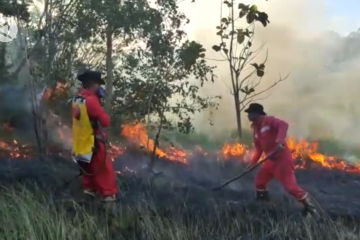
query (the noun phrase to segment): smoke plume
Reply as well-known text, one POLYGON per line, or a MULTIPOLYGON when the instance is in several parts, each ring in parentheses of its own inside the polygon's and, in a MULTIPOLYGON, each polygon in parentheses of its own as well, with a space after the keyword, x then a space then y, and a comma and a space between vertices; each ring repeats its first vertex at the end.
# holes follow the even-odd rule
MULTIPOLYGON (((345 46, 343 37, 333 31, 336 26, 336 19, 328 15, 323 1, 296 0, 292 1, 268 1, 258 0, 256 1, 241 1, 250 4, 257 4, 259 9, 269 14, 270 23, 265 29, 258 23, 255 30, 256 37, 253 44, 254 48, 266 42, 263 52, 256 58, 257 62, 261 62, 267 49, 269 55, 262 84, 258 90, 269 85, 281 75, 284 76, 290 73, 289 78, 271 90, 271 95, 265 99, 260 101, 269 115, 275 115, 288 121, 291 125, 290 134, 301 137, 322 138, 330 138, 354 144, 358 143, 360 113, 360 109, 356 107, 360 85, 359 73, 360 65, 360 56, 343 60, 345 46)), ((233 99, 229 89, 230 79, 227 62, 210 60, 209 64, 217 66, 216 73, 218 78, 216 83, 207 85, 203 90, 203 95, 221 95, 222 99, 218 110, 214 112, 212 118, 215 126, 203 124, 209 116, 209 112, 202 113, 196 116, 195 126, 200 130, 215 135, 220 134, 227 129, 236 129, 236 124, 233 99)), ((220 1, 197 0, 195 4, 183 4, 182 8, 191 21, 187 30, 191 39, 199 41, 207 48, 207 59, 222 59, 222 56, 211 49, 212 45, 220 43, 215 28, 220 23, 220 1)), ((244 115, 244 128, 249 126, 244 115)), ((359 27, 354 25, 354 31, 359 27)))
MULTIPOLYGON (((26 142, 35 142, 34 119, 32 104, 32 99, 31 89, 25 86, 9 85, 2 85, 0 88, 0 125, 5 124, 13 129, 9 137, 18 140, 26 142)), ((48 137, 54 142, 62 146, 67 149, 71 149, 71 145, 70 142, 66 141, 71 135, 71 130, 66 128, 62 127, 61 122, 58 116, 50 112, 50 113, 46 115, 46 121, 48 133, 48 137), (61 133, 59 136, 59 131, 61 128, 61 133)), ((43 97, 45 89, 44 87, 39 87, 36 91, 36 100, 35 104, 39 105, 43 97)), ((42 116, 36 116, 40 118, 42 116)))

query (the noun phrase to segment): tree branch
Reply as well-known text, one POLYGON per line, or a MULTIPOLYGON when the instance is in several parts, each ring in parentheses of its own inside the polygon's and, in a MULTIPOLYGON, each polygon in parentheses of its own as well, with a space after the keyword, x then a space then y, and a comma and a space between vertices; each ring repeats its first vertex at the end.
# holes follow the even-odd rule
POLYGON ((277 85, 279 83, 286 80, 288 78, 289 74, 288 74, 283 78, 282 79, 281 75, 279 75, 279 79, 277 80, 271 85, 265 89, 261 91, 250 96, 251 95, 245 95, 244 99, 242 101, 242 105, 243 103, 243 102, 248 101, 245 106, 251 102, 253 102, 255 97, 260 95, 266 92, 277 85))

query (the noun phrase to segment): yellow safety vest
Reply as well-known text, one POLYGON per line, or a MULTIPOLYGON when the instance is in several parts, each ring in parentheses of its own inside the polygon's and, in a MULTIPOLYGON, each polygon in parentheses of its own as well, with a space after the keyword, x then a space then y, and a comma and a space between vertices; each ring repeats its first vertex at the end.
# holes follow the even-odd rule
POLYGON ((79 120, 73 116, 72 121, 73 121, 72 125, 73 135, 73 156, 75 161, 78 161, 90 163, 94 148, 95 141, 94 132, 87 110, 87 109, 85 104, 86 100, 83 96, 79 96, 72 100, 72 107, 77 109, 80 114, 79 120))

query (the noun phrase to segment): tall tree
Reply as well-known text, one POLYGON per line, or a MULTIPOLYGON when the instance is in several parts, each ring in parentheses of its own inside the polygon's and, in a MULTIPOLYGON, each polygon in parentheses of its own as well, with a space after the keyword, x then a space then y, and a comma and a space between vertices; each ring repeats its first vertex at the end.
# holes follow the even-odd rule
MULTIPOLYGON (((106 85, 107 95, 105 103, 105 109, 110 111, 112 106, 113 96, 114 68, 115 62, 117 61, 118 55, 122 55, 126 47, 131 48, 146 37, 156 25, 161 23, 152 18, 151 12, 153 11, 146 1, 129 1, 117 0, 107 1, 81 0, 81 8, 78 12, 79 24, 78 30, 82 33, 84 29, 88 29, 86 38, 90 41, 87 41, 92 44, 96 43, 98 47, 98 50, 103 51, 103 46, 98 44, 104 42, 105 48, 105 68, 107 75, 106 85)), ((100 60, 103 56, 99 56, 100 60)))
POLYGON ((242 139, 242 130, 241 113, 250 102, 254 101, 263 96, 262 94, 268 91, 282 81, 286 79, 281 77, 273 82, 270 86, 259 91, 258 88, 263 79, 265 72, 265 65, 267 58, 267 53, 263 62, 259 63, 252 62, 263 48, 264 44, 259 47, 261 48, 254 49, 253 45, 255 26, 256 22, 260 22, 265 28, 269 22, 268 15, 264 12, 259 11, 256 5, 246 5, 233 0, 224 0, 221 6, 221 15, 224 7, 228 10, 228 16, 224 17, 220 15, 220 25, 216 26, 217 34, 220 38, 220 43, 212 47, 214 51, 221 53, 224 58, 228 63, 231 83, 230 92, 233 95, 237 125, 238 138, 242 139), (238 22, 245 18, 247 26, 240 29, 238 22), (250 71, 247 71, 250 65, 254 68, 250 71))
POLYGON ((124 105, 130 102, 133 106, 130 112, 136 112, 138 120, 144 120, 152 129, 156 131, 155 144, 153 151, 153 157, 150 166, 153 167, 154 154, 159 143, 158 142, 162 129, 172 129, 175 127, 181 131, 187 133, 193 129, 191 122, 192 114, 200 111, 210 106, 217 106, 216 100, 219 96, 203 97, 199 94, 199 90, 203 85, 205 81, 214 81, 213 67, 208 66, 205 60, 205 50, 201 44, 187 39, 187 34, 183 31, 184 27, 189 21, 184 14, 179 11, 175 0, 168 0, 159 2, 159 7, 149 12, 152 19, 156 19, 160 24, 153 28, 146 40, 146 46, 140 46, 130 52, 124 60, 127 63, 124 72, 115 86, 115 96, 118 97, 116 105, 124 105), (157 121, 151 121, 150 115, 152 115, 157 121))

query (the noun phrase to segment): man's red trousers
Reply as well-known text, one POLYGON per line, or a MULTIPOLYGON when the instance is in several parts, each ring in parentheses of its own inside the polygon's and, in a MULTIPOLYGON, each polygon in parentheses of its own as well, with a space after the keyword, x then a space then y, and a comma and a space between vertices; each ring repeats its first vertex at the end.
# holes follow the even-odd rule
POLYGON ((83 176, 83 185, 84 189, 89 190, 95 191, 101 195, 101 196, 105 197, 117 194, 117 186, 116 175, 114 171, 112 162, 109 155, 106 153, 106 162, 105 160, 106 146, 102 143, 96 143, 97 146, 91 161, 89 164, 82 164, 82 166, 85 165, 84 169, 87 173, 91 174, 95 174, 95 176, 87 176, 85 173, 83 176))
POLYGON ((267 160, 261 167, 257 175, 255 180, 255 184, 256 190, 261 191, 265 191, 268 183, 274 178, 280 183, 287 192, 299 201, 306 198, 307 194, 297 183, 296 178, 294 172, 294 167, 292 157, 285 153, 284 154, 280 153, 282 156, 275 160, 267 160))

